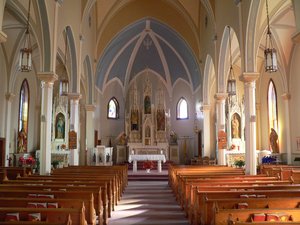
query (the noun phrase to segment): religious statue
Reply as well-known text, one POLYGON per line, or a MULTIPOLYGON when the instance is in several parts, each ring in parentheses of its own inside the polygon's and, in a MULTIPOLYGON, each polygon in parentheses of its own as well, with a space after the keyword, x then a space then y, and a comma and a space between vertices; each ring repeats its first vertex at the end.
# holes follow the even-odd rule
POLYGON ((131 130, 136 130, 137 132, 138 128, 138 110, 134 110, 134 108, 131 112, 131 130))
POLYGON ((26 152, 26 146, 27 136, 25 131, 23 127, 19 132, 18 135, 17 139, 18 143, 18 149, 17 147, 18 153, 20 153, 26 152))
POLYGON ((144 113, 147 114, 151 114, 151 104, 150 97, 148 96, 146 96, 144 100, 144 113))
POLYGON ((166 130, 165 129, 165 114, 163 109, 159 110, 157 110, 157 130, 162 131, 166 130))
POLYGON ((231 125, 232 134, 232 138, 240 138, 239 129, 239 121, 237 117, 237 114, 234 114, 232 118, 231 125))
POLYGON ((117 144, 122 145, 126 145, 127 143, 127 137, 125 133, 124 133, 120 136, 119 141, 119 143, 117 144))
POLYGON ((63 139, 65 135, 65 123, 63 114, 60 113, 57 117, 56 122, 56 138, 59 139, 63 139))
POLYGON ((275 153, 279 153, 278 139, 278 135, 274 129, 272 127, 271 129, 270 138, 270 142, 271 148, 274 154, 275 153))

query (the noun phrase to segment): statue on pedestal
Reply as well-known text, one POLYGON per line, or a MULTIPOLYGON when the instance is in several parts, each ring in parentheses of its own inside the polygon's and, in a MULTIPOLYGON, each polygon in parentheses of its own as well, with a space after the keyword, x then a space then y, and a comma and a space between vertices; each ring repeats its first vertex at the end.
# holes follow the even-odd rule
POLYGON ((270 138, 270 142, 271 148, 274 154, 275 153, 279 153, 279 149, 278 142, 277 143, 278 139, 278 135, 274 129, 272 127, 271 129, 270 138))
POLYGON ((27 136, 25 131, 23 127, 19 132, 18 135, 17 142, 18 140, 18 148, 17 146, 18 153, 21 153, 26 152, 26 148, 27 136))

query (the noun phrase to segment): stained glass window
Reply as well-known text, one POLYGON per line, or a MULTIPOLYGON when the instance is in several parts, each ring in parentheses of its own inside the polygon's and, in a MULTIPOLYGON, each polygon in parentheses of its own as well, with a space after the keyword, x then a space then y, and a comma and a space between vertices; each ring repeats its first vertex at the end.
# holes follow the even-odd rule
POLYGON ((117 100, 114 96, 113 99, 112 97, 108 103, 107 110, 107 117, 110 119, 117 119, 119 116, 119 105, 117 100))
POLYGON ((29 86, 27 80, 25 79, 22 84, 21 86, 20 93, 19 113, 18 124, 18 134, 20 134, 24 136, 24 138, 22 138, 22 143, 19 144, 23 146, 20 146, 20 148, 22 148, 17 150, 21 152, 26 152, 27 150, 27 141, 28 127, 29 99, 29 86))
POLYGON ((268 110, 269 128, 269 133, 272 127, 276 132, 278 132, 278 123, 277 106, 277 96, 275 86, 273 81, 271 80, 270 79, 268 90, 268 110))

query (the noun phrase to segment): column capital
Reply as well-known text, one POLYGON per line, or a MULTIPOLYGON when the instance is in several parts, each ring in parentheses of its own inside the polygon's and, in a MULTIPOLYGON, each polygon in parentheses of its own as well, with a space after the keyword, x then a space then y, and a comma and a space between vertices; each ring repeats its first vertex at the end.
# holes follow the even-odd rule
POLYGON ((293 34, 292 39, 294 43, 300 43, 300 30, 297 30, 295 34, 293 34))
POLYGON ((284 99, 282 100, 290 100, 291 99, 291 95, 289 93, 285 93, 280 96, 284 99))
POLYGON ((80 93, 68 93, 67 95, 70 101, 71 100, 80 100, 82 96, 80 93))
POLYGON ((2 31, 0 31, 0 43, 5 42, 6 42, 7 38, 7 35, 2 31))
POLYGON ((15 96, 16 95, 10 92, 6 93, 5 96, 7 101, 12 101, 15 96))
POLYGON ((242 82, 247 83, 253 82, 257 80, 258 79, 260 74, 256 72, 245 72, 239 77, 242 82))
POLYGON ((217 101, 224 100, 228 97, 228 94, 226 93, 216 93, 215 96, 214 96, 217 101))
POLYGON ((208 105, 203 105, 201 108, 202 113, 204 111, 209 111, 211 107, 211 106, 207 104, 208 105))
POLYGON ((57 79, 58 81, 58 75, 53 72, 41 72, 37 73, 37 75, 38 79, 46 83, 51 83, 53 84, 57 79))
POLYGON ((86 111, 89 111, 94 112, 96 110, 96 106, 92 104, 86 104, 85 107, 86 111))

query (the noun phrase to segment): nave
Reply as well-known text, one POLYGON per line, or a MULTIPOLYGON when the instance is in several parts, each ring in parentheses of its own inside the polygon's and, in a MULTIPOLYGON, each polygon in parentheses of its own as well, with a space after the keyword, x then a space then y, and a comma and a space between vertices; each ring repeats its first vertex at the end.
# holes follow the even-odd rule
POLYGON ((148 224, 155 225, 169 224, 180 225, 189 225, 188 221, 176 201, 173 193, 171 189, 168 185, 167 181, 129 181, 124 193, 119 204, 115 207, 115 211, 112 212, 112 216, 109 220, 109 225, 124 225, 135 224, 144 225, 148 224))

